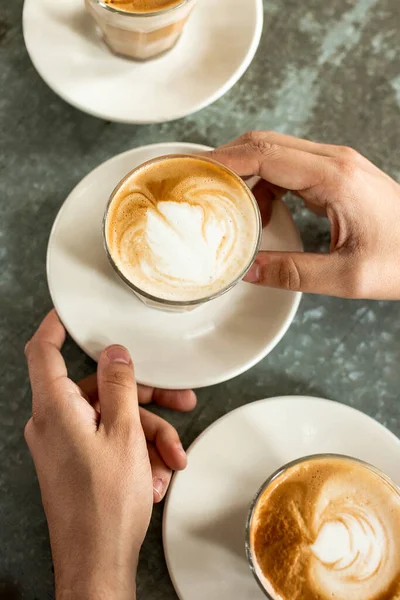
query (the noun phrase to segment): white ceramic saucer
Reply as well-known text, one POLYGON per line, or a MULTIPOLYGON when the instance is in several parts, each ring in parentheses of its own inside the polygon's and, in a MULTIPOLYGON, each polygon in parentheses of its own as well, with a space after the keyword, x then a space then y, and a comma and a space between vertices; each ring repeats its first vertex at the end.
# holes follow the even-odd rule
MULTIPOLYGON (((168 388, 197 388, 225 381, 247 370, 271 351, 280 340, 292 322, 300 300, 300 294, 259 288, 242 282, 226 295, 188 313, 171 314, 146 307, 118 278, 111 267, 104 251, 102 237, 102 218, 109 195, 123 176, 144 161, 168 153, 194 153, 210 148, 193 144, 175 143, 153 145, 135 149, 119 155, 101 165, 84 178, 71 193, 60 210, 50 236, 47 259, 47 274, 50 291, 55 307, 70 334, 81 348, 95 360, 104 346, 119 342, 129 348, 133 357, 138 381, 145 384, 168 388)), ((269 226, 264 232, 263 247, 278 250, 301 250, 301 242, 295 225, 284 203, 277 203, 269 226)))
POLYGON ((25 0, 23 15, 23 31, 27 50, 37 71, 53 91, 70 104, 94 116, 108 120, 129 123, 148 123, 163 122, 180 118, 204 108, 224 95, 239 79, 250 65, 259 44, 263 23, 263 0, 200 0, 197 5, 181 38, 175 48, 164 56, 147 63, 137 63, 112 55, 97 38, 91 21, 85 10, 83 0, 25 0))
POLYGON ((180 600, 265 600, 248 566, 245 553, 245 523, 251 501, 262 483, 279 467, 297 458, 318 453, 340 453, 364 460, 379 468, 400 485, 400 440, 381 425, 366 415, 347 406, 326 400, 307 397, 286 397, 255 402, 230 413, 213 424, 193 443, 188 452, 189 463, 186 470, 175 475, 166 503, 163 527, 164 549, 171 579, 180 600))

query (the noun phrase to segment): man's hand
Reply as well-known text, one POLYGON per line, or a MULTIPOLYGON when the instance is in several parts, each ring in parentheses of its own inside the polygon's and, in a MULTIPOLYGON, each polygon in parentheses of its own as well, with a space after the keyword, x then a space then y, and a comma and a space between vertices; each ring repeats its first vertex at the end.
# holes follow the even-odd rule
MULTIPOLYGON (((177 432, 167 421, 140 406, 139 410, 141 422, 147 442, 147 446, 152 470, 153 484, 153 498, 155 503, 160 502, 164 497, 169 485, 173 471, 185 469, 187 462, 186 454, 183 448, 177 432)), ((137 389, 139 405, 147 405, 153 403, 168 409, 181 412, 191 411, 196 405, 196 396, 192 390, 164 390, 145 386, 138 384, 137 389)), ((97 373, 84 379, 78 384, 84 396, 100 415, 100 408, 97 373)))
MULTIPOLYGON (((353 298, 384 299, 400 299, 400 272, 398 268, 398 257, 400 253, 400 185, 351 148, 316 143, 273 132, 250 132, 238 139, 210 153, 211 157, 229 167, 242 176, 259 175, 264 181, 264 206, 275 196, 281 196, 286 190, 291 190, 303 199, 308 208, 319 215, 328 217, 331 228, 331 247, 329 254, 319 254, 288 252, 261 252, 244 280, 249 282, 284 289, 353 298)), ((260 203, 260 193, 256 196, 260 203)))
MULTIPOLYGON (((92 378, 82 383, 82 388, 68 378, 66 366, 60 351, 65 338, 64 328, 54 311, 47 316, 26 348, 32 391, 32 417, 25 428, 25 436, 36 466, 44 508, 48 523, 55 570, 57 598, 109 600, 135 597, 135 574, 139 551, 149 524, 154 496, 157 501, 165 491, 173 468, 185 468, 186 458, 176 431, 163 420, 139 408, 137 391, 131 359, 126 349, 120 346, 110 346, 100 355, 96 384, 92 378), (153 481, 163 480, 159 491, 153 481)), ((147 403, 153 398, 161 404, 186 410, 194 406, 195 398, 191 392, 176 393, 140 388, 141 399, 147 403)))

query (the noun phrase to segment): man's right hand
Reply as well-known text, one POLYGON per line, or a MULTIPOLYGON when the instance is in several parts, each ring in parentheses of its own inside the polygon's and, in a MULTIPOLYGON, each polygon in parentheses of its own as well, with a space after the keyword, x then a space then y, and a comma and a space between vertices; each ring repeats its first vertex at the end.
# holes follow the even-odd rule
POLYGON ((331 246, 329 254, 321 254, 290 252, 261 252, 244 281, 277 288, 351 298, 386 299, 400 299, 400 271, 398 264, 400 253, 400 185, 351 148, 316 143, 273 132, 256 132, 248 133, 236 140, 212 152, 209 156, 243 176, 257 175, 270 184, 271 192, 269 196, 289 190, 301 197, 308 208, 319 215, 328 217, 331 229, 331 246))

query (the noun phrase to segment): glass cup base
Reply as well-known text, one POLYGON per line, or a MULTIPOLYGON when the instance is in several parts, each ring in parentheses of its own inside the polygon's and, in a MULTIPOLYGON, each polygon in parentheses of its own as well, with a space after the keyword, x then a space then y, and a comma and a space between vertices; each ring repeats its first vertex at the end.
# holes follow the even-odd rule
POLYGON ((172 313, 185 313, 190 312, 198 308, 204 304, 203 302, 195 305, 188 304, 186 305, 170 305, 147 298, 138 293, 139 292, 134 291, 134 293, 139 300, 148 307, 154 309, 165 312, 172 313))
POLYGON ((136 13, 114 9, 98 0, 85 0, 86 9, 96 24, 96 30, 97 34, 111 52, 117 56, 140 62, 145 62, 161 56, 174 48, 180 38, 192 10, 197 0, 186 0, 183 4, 171 9, 162 10, 158 12, 147 14, 136 13))

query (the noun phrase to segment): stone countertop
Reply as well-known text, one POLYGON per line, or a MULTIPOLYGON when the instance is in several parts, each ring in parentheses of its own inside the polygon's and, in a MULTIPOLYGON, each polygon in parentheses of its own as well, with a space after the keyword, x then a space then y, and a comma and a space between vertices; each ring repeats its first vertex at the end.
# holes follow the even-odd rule
MULTIPOLYGON (((24 344, 51 305, 45 275, 46 244, 52 223, 67 194, 85 174, 109 157, 136 146, 163 141, 189 141, 217 146, 249 129, 273 129, 322 141, 352 145, 391 175, 400 179, 399 134, 400 80, 398 41, 400 9, 398 0, 305 0, 264 0, 265 29, 255 60, 243 78, 224 98, 199 113, 174 123, 148 126, 126 126, 93 119, 66 104, 49 90, 34 70, 24 48, 21 27, 22 0, 1 3, 0 18, 0 286, 1 385, 0 404, 0 527, 2 548, 0 554, 0 599, 46 600, 54 597, 52 569, 45 521, 34 471, 23 437, 23 427, 30 414, 30 395, 23 353, 24 344)), ((243 404, 260 398, 285 394, 309 394, 338 400, 366 412, 400 436, 399 366, 400 358, 400 323, 398 303, 346 301, 315 296, 305 296, 293 326, 273 353, 244 375, 226 383, 198 391, 199 405, 191 415, 169 415, 187 445, 216 418, 243 404)), ((176 599, 163 558, 161 539, 161 507, 157 507, 143 551, 139 574, 139 598, 176 599)), ((330 243, 327 225, 291 202, 307 249, 322 250, 330 243)), ((94 370, 95 365, 69 340, 64 348, 71 375, 76 379, 94 370)))

